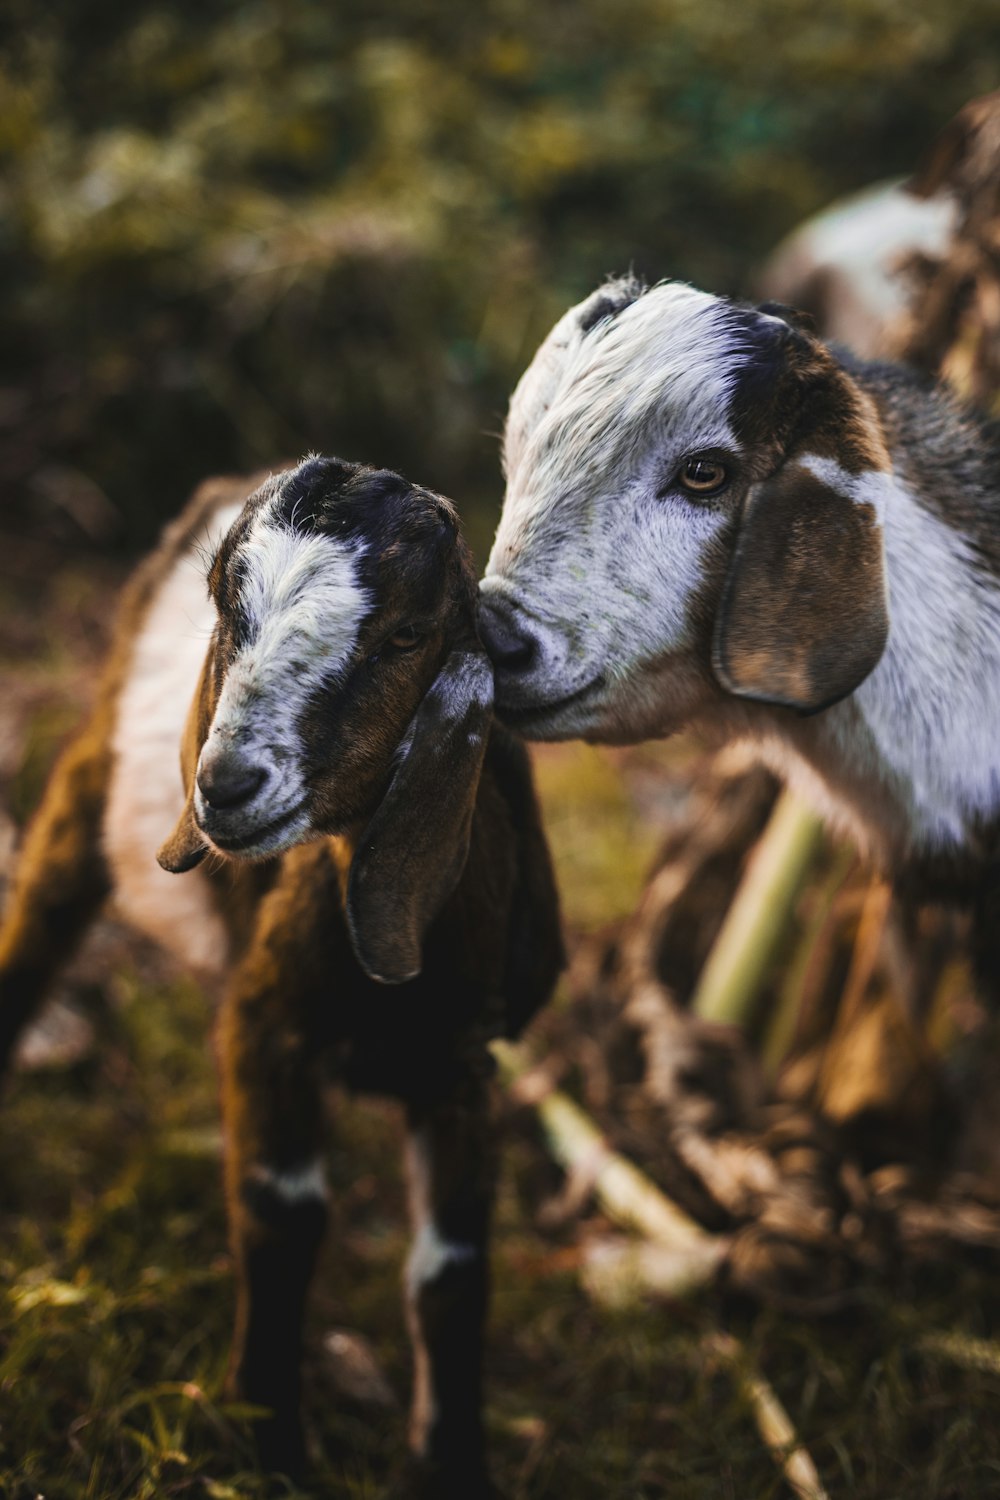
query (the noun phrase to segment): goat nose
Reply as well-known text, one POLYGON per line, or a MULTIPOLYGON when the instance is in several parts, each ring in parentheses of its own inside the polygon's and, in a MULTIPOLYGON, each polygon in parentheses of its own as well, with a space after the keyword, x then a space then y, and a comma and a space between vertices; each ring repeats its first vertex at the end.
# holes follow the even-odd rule
POLYGON ((536 653, 536 641, 531 635, 524 632, 524 626, 512 620, 510 610, 499 601, 487 600, 481 601, 479 623, 480 634, 487 652, 496 667, 512 672, 523 672, 528 670, 532 664, 536 653))
POLYGON ((267 774, 265 770, 243 759, 234 751, 222 751, 202 758, 197 774, 197 785, 206 803, 214 810, 231 810, 249 802, 265 781, 267 774))

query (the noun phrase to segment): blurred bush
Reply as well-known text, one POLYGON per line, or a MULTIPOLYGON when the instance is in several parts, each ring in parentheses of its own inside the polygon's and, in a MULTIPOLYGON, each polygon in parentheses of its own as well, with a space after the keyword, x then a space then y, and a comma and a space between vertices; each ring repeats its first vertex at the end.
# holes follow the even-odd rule
POLYGON ((833 9, 804 0, 502 0, 480 8, 458 0, 201 3, 6 0, 0 81, 0 309, 0 472, 9 521, 70 541, 139 546, 205 471, 273 463, 316 447, 397 466, 458 498, 483 549, 500 491, 496 439, 510 387, 554 316, 611 270, 683 276, 720 291, 739 291, 754 260, 795 221, 839 193, 888 173, 904 172, 963 100, 994 85, 1000 17, 993 0, 848 0, 833 9))

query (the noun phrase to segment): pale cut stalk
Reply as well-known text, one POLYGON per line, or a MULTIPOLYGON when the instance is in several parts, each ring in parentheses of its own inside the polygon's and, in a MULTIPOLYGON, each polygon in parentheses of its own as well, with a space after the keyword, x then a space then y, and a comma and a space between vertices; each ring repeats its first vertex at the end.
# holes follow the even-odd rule
MULTIPOLYGON (((661 1192, 635 1165, 611 1149, 596 1123, 563 1092, 554 1088, 544 1068, 534 1067, 523 1047, 499 1039, 490 1045, 504 1083, 515 1096, 536 1108, 552 1154, 568 1173, 588 1173, 596 1199, 611 1219, 655 1242, 646 1251, 665 1246, 678 1257, 668 1270, 657 1265, 657 1279, 664 1277, 656 1289, 678 1296, 708 1282, 729 1246, 726 1238, 710 1234, 661 1192)), ((752 1368, 746 1350, 728 1334, 713 1335, 709 1346, 731 1364, 753 1411, 760 1432, 799 1500, 829 1500, 810 1456, 799 1443, 789 1416, 760 1370, 752 1368)), ((585 1279, 602 1300, 616 1301, 624 1283, 644 1281, 643 1246, 636 1246, 630 1255, 627 1247, 612 1247, 607 1266, 592 1265, 585 1279)))
POLYGON ((837 854, 833 866, 816 896, 815 907, 780 988, 777 1003, 768 1017, 761 1049, 761 1059, 765 1077, 773 1083, 793 1045, 817 945, 829 922, 835 901, 855 862, 854 851, 845 846, 837 854))
POLYGON ((752 1411, 760 1434, 781 1469, 790 1488, 800 1500, 830 1500, 813 1460, 800 1441, 788 1413, 762 1371, 754 1363, 745 1347, 730 1335, 718 1332, 706 1340, 706 1346, 729 1364, 752 1411))
POLYGON ((602 1306, 620 1309, 649 1303, 650 1298, 676 1301, 697 1292, 708 1284, 726 1251, 727 1242, 719 1237, 706 1246, 685 1242, 678 1246, 622 1234, 592 1237, 584 1241, 580 1273, 581 1283, 590 1297, 602 1306))
POLYGON ((672 1249, 695 1251, 706 1259, 706 1281, 725 1250, 727 1241, 709 1233, 672 1201, 634 1164, 612 1149, 592 1118, 562 1091, 554 1088, 543 1069, 532 1068, 530 1059, 522 1047, 502 1040, 490 1044, 504 1083, 516 1097, 536 1108, 552 1155, 568 1174, 586 1177, 598 1202, 612 1220, 672 1249))
POLYGON ((821 843, 822 823, 790 790, 780 794, 767 826, 757 844, 698 981, 691 1004, 692 1012, 707 1022, 746 1025, 770 963, 787 930, 806 873, 821 843))
POLYGON ((918 1339, 917 1346, 921 1351, 946 1358, 963 1368, 993 1374, 1000 1374, 1000 1342, 957 1333, 928 1333, 918 1339))

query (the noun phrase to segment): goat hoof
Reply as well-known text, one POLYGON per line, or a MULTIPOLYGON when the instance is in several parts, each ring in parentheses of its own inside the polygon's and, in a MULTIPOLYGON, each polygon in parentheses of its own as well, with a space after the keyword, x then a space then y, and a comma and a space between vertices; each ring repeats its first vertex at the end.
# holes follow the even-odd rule
MULTIPOLYGON (((253 1432, 258 1461, 263 1472, 269 1475, 286 1479, 296 1486, 300 1485, 305 1475, 307 1464, 303 1429, 299 1421, 274 1418, 265 1418, 253 1423, 253 1432)), ((286 1492, 278 1488, 278 1493, 286 1492)))

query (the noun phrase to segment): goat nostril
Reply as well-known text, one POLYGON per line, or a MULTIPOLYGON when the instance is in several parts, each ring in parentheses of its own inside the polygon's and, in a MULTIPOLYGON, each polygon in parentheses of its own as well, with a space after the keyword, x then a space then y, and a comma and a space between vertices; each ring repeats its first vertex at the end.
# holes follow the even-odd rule
POLYGON ((532 663, 535 652, 534 642, 529 638, 518 638, 504 645, 497 657, 498 664, 510 670, 522 671, 527 669, 532 663))
POLYGON ((267 774, 265 770, 233 756, 220 755, 204 762, 197 773, 197 784, 206 803, 214 810, 230 810, 249 802, 265 781, 267 774))
POLYGON ((481 607, 480 622, 480 631, 484 645, 495 666, 509 671, 524 672, 532 665, 536 651, 536 642, 532 636, 525 634, 493 605, 485 604, 481 607))

